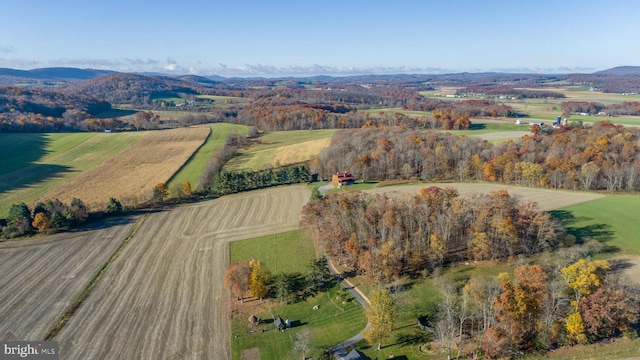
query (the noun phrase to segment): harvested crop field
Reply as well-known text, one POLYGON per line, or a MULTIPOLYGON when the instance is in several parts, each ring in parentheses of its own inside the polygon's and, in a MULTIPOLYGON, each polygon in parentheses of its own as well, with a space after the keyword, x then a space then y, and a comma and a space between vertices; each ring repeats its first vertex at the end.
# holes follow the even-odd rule
POLYGON ((277 149, 273 155, 272 164, 290 164, 297 163, 308 160, 319 154, 322 150, 330 145, 331 139, 329 138, 314 140, 282 147, 277 149))
POLYGON ((0 318, 0 340, 43 340, 58 318, 129 234, 137 218, 132 216, 106 220, 95 225, 96 229, 55 235, 39 238, 4 242, 0 244, 0 318))
POLYGON ((41 196, 38 200, 58 199, 64 202, 68 202, 75 197, 80 199, 90 206, 95 206, 106 203, 111 196, 120 199, 132 197, 149 198, 153 187, 159 183, 166 183, 187 161, 206 139, 210 131, 209 126, 194 127, 150 132, 134 145, 114 156, 88 171, 83 173, 41 196))
POLYGON ((420 188, 432 186, 445 187, 453 187, 457 189, 461 195, 467 195, 487 193, 504 189, 508 191, 510 195, 516 195, 523 201, 536 201, 543 210, 553 210, 580 203, 602 198, 605 196, 597 193, 563 191, 559 190, 541 189, 506 185, 475 183, 425 183, 414 185, 402 185, 381 187, 365 191, 371 193, 386 193, 409 194, 416 194, 420 188))
POLYGON ((205 359, 230 359, 230 332, 225 291, 223 287, 223 276, 228 264, 228 242, 268 234, 297 229, 302 207, 310 197, 310 192, 305 186, 287 186, 233 195, 206 202, 180 207, 171 211, 150 214, 123 251, 122 255, 115 260, 90 295, 55 339, 60 341, 60 351, 66 359, 205 359))

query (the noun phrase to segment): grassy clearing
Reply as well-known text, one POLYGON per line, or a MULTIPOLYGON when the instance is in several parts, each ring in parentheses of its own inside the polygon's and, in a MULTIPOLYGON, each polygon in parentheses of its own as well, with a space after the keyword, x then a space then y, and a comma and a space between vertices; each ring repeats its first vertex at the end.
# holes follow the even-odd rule
POLYGON ((320 151, 329 145, 331 137, 335 134, 336 130, 322 130, 280 131, 267 133, 259 138, 260 143, 240 152, 240 154, 232 159, 225 167, 230 170, 260 170, 266 166, 271 167, 282 166, 302 162, 310 159, 320 153, 320 151))
POLYGON ((630 195, 612 195, 604 198, 568 207, 553 212, 554 215, 562 221, 571 233, 582 239, 590 237, 595 239, 606 245, 614 255, 640 255, 640 239, 638 235, 640 231, 640 224, 637 220, 637 209, 640 209, 640 196, 630 195))
POLYGON ((302 273, 306 271, 306 267, 315 257, 313 242, 308 232, 301 230, 296 231, 271 235, 253 239, 230 243, 230 262, 242 262, 248 259, 258 259, 275 275, 282 273, 287 273, 298 272, 302 273))
MULTIPOLYGON (((328 348, 358 333, 365 326, 366 320, 363 315, 363 310, 351 296, 339 287, 334 287, 330 291, 286 305, 282 305, 273 300, 260 301, 256 300, 247 302, 243 305, 234 304, 231 320, 232 325, 232 359, 239 359, 243 350, 259 347, 261 359, 296 359, 300 357, 291 352, 292 347, 291 336, 304 327, 308 327, 312 334, 314 348, 328 348), (273 316, 279 316, 283 319, 290 319, 296 326, 284 332, 274 331, 273 316), (263 323, 259 325, 251 333, 246 320, 252 313, 263 319, 263 323), (311 310, 316 305, 320 305, 318 310, 311 310)), ((263 262, 274 274, 283 273, 305 273, 307 264, 314 258, 314 248, 312 239, 304 230, 230 243, 230 261, 242 261, 248 258, 255 258, 263 262)))
POLYGON ((92 168, 138 142, 144 133, 64 133, 30 134, 0 134, 0 150, 9 156, 2 161, 0 172, 0 216, 6 216, 8 209, 12 204, 22 202, 29 203, 63 183, 92 168))
POLYGON ((200 176, 203 170, 207 165, 213 153, 224 146, 225 139, 228 134, 235 133, 246 134, 248 129, 247 126, 222 123, 217 124, 210 124, 208 125, 211 130, 210 134, 206 141, 189 160, 172 178, 168 185, 171 191, 178 184, 185 180, 190 182, 193 190, 198 186, 200 176))
POLYGON ((452 130, 446 131, 453 134, 458 135, 468 135, 466 136, 476 135, 499 132, 524 131, 529 131, 529 125, 524 123, 519 125, 515 124, 515 120, 511 123, 482 123, 482 121, 478 119, 474 119, 470 130, 452 130))

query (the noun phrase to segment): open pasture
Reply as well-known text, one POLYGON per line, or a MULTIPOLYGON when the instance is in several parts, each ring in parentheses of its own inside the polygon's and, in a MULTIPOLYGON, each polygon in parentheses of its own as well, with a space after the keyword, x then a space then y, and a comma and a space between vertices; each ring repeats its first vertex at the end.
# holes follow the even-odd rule
POLYGON ((110 134, 100 133, 21 133, 17 134, 0 134, 0 150, 6 156, 0 163, 0 218, 6 215, 11 204, 23 202, 28 203, 34 201, 56 187, 91 169, 139 141, 145 133, 114 133, 110 134))
POLYGON ((260 143, 245 150, 242 150, 239 155, 233 158, 224 168, 231 170, 259 170, 265 166, 272 167, 282 166, 301 162, 309 160, 318 155, 325 147, 329 146, 332 137, 337 130, 320 130, 280 131, 268 133, 260 137, 260 143))
POLYGON ((135 216, 108 219, 76 232, 59 234, 39 238, 0 242, 0 320, 0 340, 43 340, 60 316, 129 234, 136 220, 135 216))
POLYGON ((110 196, 120 199, 135 197, 148 197, 156 184, 168 181, 204 142, 209 134, 210 130, 207 126, 194 127, 150 132, 134 145, 103 162, 99 165, 79 175, 41 196, 37 200, 58 199, 64 202, 68 202, 74 197, 82 199, 86 204, 96 206, 107 202, 110 196))
POLYGON ((310 197, 310 191, 304 186, 287 186, 228 196, 215 200, 183 206, 169 211, 150 214, 123 251, 122 255, 115 260, 88 297, 55 339, 60 341, 60 351, 66 359, 156 359, 160 357, 166 359, 230 359, 230 329, 225 292, 223 288, 223 277, 229 262, 228 242, 298 229, 301 209, 310 197))

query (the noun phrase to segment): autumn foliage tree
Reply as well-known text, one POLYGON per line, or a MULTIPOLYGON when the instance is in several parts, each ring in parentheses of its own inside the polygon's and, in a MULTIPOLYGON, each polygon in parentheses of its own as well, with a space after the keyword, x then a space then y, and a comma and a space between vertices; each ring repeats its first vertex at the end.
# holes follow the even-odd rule
POLYGON ((397 311, 396 304, 386 289, 382 288, 374 290, 370 298, 371 303, 366 307, 365 312, 368 322, 368 324, 362 334, 364 339, 371 344, 377 343, 377 350, 380 350, 382 341, 391 335, 397 315, 397 311))
POLYGON ((250 280, 251 270, 249 267, 249 263, 250 262, 246 261, 242 263, 236 262, 232 263, 225 274, 224 279, 224 283, 227 288, 230 288, 233 293, 239 300, 242 304, 245 294, 250 291, 250 280))
POLYGON ((263 264, 259 260, 251 259, 248 264, 249 272, 250 270, 249 280, 249 284, 250 292, 251 296, 256 297, 261 299, 267 294, 269 290, 268 285, 269 280, 271 276, 268 270, 264 268, 263 264))
POLYGON ((548 292, 546 281, 549 276, 539 264, 529 266, 521 266, 515 269, 513 280, 509 279, 507 274, 501 274, 501 286, 502 292, 496 300, 497 316, 500 328, 506 333, 516 348, 533 349, 536 336, 538 332, 542 309, 542 301, 548 292))

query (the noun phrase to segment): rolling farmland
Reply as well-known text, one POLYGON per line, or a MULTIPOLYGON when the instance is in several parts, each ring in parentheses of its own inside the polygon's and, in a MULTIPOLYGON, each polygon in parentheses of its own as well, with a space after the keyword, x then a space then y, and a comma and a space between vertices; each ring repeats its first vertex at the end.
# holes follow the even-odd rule
POLYGON ((278 131, 268 133, 259 138, 261 144, 251 147, 250 149, 241 151, 240 155, 230 160, 225 167, 230 170, 251 170, 256 171, 261 169, 266 165, 272 167, 282 166, 301 162, 309 160, 320 153, 325 147, 329 146, 332 137, 337 130, 333 130, 295 131, 278 131))
POLYGON ((136 216, 128 216, 96 223, 93 229, 71 233, 59 234, 42 238, 0 243, 0 290, 0 340, 43 340, 59 317, 130 232, 136 220, 136 216))
POLYGON ((170 189, 184 181, 189 181, 193 189, 197 188, 199 182, 199 178, 203 170, 207 165, 213 153, 224 146, 226 135, 236 133, 246 135, 248 129, 245 125, 241 125, 222 123, 217 123, 207 125, 211 129, 211 133, 205 142, 188 161, 172 178, 168 185, 170 189))
POLYGON ((5 216, 12 204, 22 202, 29 203, 63 183, 96 166, 134 144, 142 138, 145 133, 116 133, 112 134, 96 133, 51 133, 47 134, 0 134, 0 150, 9 156, 0 163, 0 217, 5 216))
POLYGON ((57 199, 67 203, 74 197, 82 199, 86 204, 95 206, 107 202, 110 196, 120 199, 144 197, 150 197, 151 190, 157 183, 166 182, 172 177, 202 144, 208 136, 210 129, 206 127, 193 127, 151 132, 134 145, 103 162, 99 165, 79 175, 41 196, 38 200, 57 199))
POLYGON ((229 359, 229 327, 222 279, 228 263, 228 242, 268 234, 281 232, 298 228, 300 210, 311 194, 305 186, 287 186, 229 196, 207 202, 180 207, 171 211, 159 212, 150 215, 89 296, 56 338, 66 359, 155 359, 159 356, 166 359, 201 358, 229 359))

